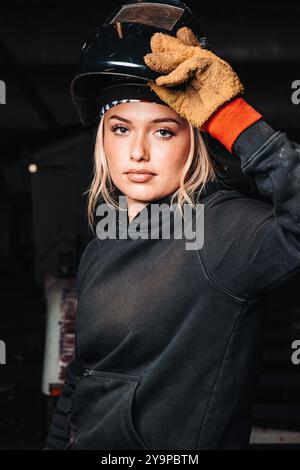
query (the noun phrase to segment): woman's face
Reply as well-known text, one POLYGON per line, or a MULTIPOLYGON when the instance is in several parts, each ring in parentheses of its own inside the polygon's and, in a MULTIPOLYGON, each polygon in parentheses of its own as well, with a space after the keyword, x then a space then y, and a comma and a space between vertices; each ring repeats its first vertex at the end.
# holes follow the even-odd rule
POLYGON ((190 149, 190 130, 188 121, 181 117, 170 107, 154 103, 130 103, 118 104, 106 112, 104 116, 104 148, 107 158, 110 175, 115 186, 132 201, 148 202, 168 196, 179 188, 180 177, 190 149), (135 171, 142 171, 142 173, 129 173, 135 171))

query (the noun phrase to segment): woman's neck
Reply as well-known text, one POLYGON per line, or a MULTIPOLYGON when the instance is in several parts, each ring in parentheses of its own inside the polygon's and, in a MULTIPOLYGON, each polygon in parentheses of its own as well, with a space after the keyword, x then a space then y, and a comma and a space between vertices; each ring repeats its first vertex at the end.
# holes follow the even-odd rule
POLYGON ((131 223, 131 222, 136 215, 145 207, 149 204, 146 202, 134 200, 128 197, 127 196, 128 215, 128 222, 131 223))

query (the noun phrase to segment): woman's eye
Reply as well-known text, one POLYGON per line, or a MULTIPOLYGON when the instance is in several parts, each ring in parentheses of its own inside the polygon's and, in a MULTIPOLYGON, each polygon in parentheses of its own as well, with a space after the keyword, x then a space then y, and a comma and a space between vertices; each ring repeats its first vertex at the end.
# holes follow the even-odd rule
MULTIPOLYGON (((125 135, 128 130, 126 127, 117 125, 112 127, 111 131, 117 135, 125 135)), ((160 129, 156 132, 159 132, 161 137, 165 139, 172 137, 174 134, 175 133, 167 129, 160 129)))
POLYGON ((161 133, 161 137, 166 138, 172 137, 174 134, 173 132, 167 129, 160 129, 157 131, 161 133))
POLYGON ((126 133, 122 131, 126 130, 125 131, 129 130, 125 127, 121 126, 114 126, 112 129, 112 131, 116 134, 123 135, 126 133), (118 131, 120 132, 117 132, 118 131))

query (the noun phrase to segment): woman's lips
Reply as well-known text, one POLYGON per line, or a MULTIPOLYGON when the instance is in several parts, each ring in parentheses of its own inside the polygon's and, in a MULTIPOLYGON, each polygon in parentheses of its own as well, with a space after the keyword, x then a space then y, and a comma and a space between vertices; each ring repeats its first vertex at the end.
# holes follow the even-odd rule
POLYGON ((149 181, 155 176, 154 174, 146 173, 134 173, 130 172, 132 173, 126 173, 127 176, 130 181, 138 183, 144 183, 149 181))

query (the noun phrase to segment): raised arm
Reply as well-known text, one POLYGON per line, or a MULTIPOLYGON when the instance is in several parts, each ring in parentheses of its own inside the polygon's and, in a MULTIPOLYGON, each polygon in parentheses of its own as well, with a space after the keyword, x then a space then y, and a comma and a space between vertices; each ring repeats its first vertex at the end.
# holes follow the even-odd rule
POLYGON ((259 191, 270 201, 270 205, 256 200, 230 195, 223 203, 224 210, 218 216, 218 220, 212 226, 212 230, 220 230, 220 227, 225 227, 226 235, 222 249, 217 251, 217 245, 212 241, 204 257, 204 263, 217 281, 234 293, 247 298, 259 295, 281 282, 300 268, 300 145, 290 141, 285 133, 273 130, 249 104, 241 98, 236 98, 229 103, 224 105, 205 123, 204 130, 220 141, 232 154, 232 158, 240 158, 242 171, 245 175, 254 177, 259 191))

